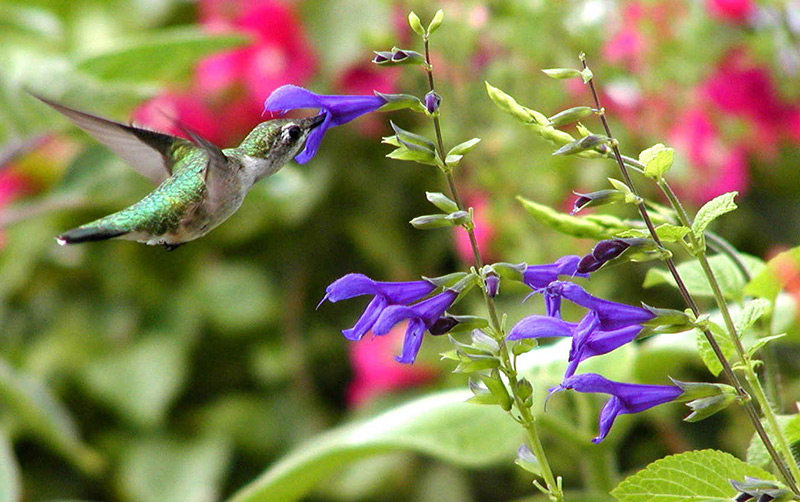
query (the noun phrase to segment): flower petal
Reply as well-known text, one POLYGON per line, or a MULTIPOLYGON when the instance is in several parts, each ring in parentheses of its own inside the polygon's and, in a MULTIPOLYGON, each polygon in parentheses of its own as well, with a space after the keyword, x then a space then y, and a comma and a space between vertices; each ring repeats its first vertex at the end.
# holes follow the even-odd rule
POLYGON ((322 301, 329 300, 327 301, 336 302, 362 295, 369 294, 377 294, 377 282, 364 275, 357 273, 352 273, 344 276, 331 283, 326 289, 326 294, 322 301))
POLYGON ((353 328, 341 331, 346 339, 354 341, 361 340, 366 333, 372 328, 376 321, 387 305, 386 299, 377 294, 370 302, 353 328))
POLYGON ((405 335, 401 356, 395 356, 396 361, 405 364, 413 364, 422 344, 425 327, 424 323, 418 319, 411 319, 408 324, 405 335))
POLYGON ((516 340, 524 338, 563 337, 572 336, 572 332, 577 325, 574 323, 570 323, 557 318, 541 315, 531 315, 524 318, 518 322, 512 327, 507 336, 507 340, 516 340))

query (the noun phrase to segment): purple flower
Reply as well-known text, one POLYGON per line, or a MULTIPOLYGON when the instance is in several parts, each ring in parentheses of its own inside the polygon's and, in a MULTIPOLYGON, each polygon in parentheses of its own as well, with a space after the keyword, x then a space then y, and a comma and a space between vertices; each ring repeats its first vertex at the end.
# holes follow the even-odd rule
POLYGON ((551 264, 528 266, 523 273, 523 282, 534 290, 538 290, 546 287, 552 282, 558 280, 558 277, 563 275, 572 277, 576 276, 585 278, 590 275, 583 273, 577 273, 577 267, 580 260, 580 256, 568 255, 560 258, 551 264))
POLYGON ((304 150, 294 158, 300 164, 305 163, 314 156, 321 142, 326 130, 331 127, 341 125, 369 112, 375 111, 387 103, 386 99, 377 95, 320 95, 303 88, 292 85, 284 85, 272 92, 265 102, 265 111, 284 113, 289 110, 305 108, 313 108, 321 110, 325 115, 324 121, 309 133, 304 150))
POLYGON ((600 329, 608 331, 615 330, 633 325, 640 325, 654 318, 655 314, 644 308, 623 304, 599 298, 591 295, 578 285, 570 282, 556 281, 547 286, 544 292, 547 302, 547 314, 553 316, 560 316, 560 299, 565 298, 592 311, 596 312, 600 329))
POLYGON ((550 389, 550 394, 563 390, 570 389, 585 393, 604 393, 612 396, 610 400, 605 404, 600 413, 599 428, 599 434, 591 442, 598 443, 606 437, 617 416, 621 414, 630 414, 644 411, 652 407, 672 401, 680 397, 683 392, 678 386, 651 385, 624 383, 611 381, 597 374, 585 373, 566 378, 559 386, 550 389))
POLYGON ((332 302, 336 302, 357 296, 369 294, 374 296, 353 328, 342 331, 345 338, 355 341, 359 340, 370 330, 387 307, 398 305, 406 305, 420 299, 432 292, 437 286, 427 281, 395 282, 381 282, 375 281, 361 274, 348 274, 337 280, 326 288, 326 294, 322 301, 328 300, 332 302))
POLYGON ((431 114, 435 113, 438 109, 441 103, 441 96, 434 91, 429 91, 424 97, 424 102, 426 109, 430 115, 431 114))
POLYGON ((598 314, 591 310, 578 324, 567 322, 555 317, 532 315, 524 318, 512 327, 507 337, 508 341, 526 338, 564 337, 572 336, 572 343, 565 378, 572 377, 580 362, 591 357, 607 353, 633 340, 643 328, 639 325, 632 325, 609 331, 600 330, 598 314))
POLYGON ((383 311, 375 322, 372 330, 375 335, 382 335, 388 333, 394 325, 404 320, 408 320, 401 356, 394 357, 398 362, 408 364, 413 363, 420 348, 424 332, 431 328, 457 298, 458 292, 451 290, 445 291, 428 299, 411 306, 390 306, 383 311))

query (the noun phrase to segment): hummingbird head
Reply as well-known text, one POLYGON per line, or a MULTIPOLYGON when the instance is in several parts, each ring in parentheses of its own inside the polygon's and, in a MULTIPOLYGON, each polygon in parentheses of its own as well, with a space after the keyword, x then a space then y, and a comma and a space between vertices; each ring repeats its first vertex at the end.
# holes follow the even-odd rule
POLYGON ((298 119, 278 119, 262 122, 251 131, 242 142, 238 148, 247 157, 244 167, 253 172, 254 182, 277 171, 301 151, 310 132, 324 121, 325 115, 321 114, 313 117, 298 119))

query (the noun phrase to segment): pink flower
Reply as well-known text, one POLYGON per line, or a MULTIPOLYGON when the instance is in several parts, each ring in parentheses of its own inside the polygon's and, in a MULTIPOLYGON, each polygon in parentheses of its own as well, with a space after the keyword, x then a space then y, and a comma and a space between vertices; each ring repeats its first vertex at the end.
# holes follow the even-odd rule
POLYGON ((706 8, 711 15, 723 21, 730 22, 736 24, 745 24, 752 16, 756 9, 756 3, 752 0, 706 0, 706 8))
POLYGON ((620 64, 632 70, 640 68, 643 62, 645 47, 645 39, 636 27, 629 25, 624 25, 614 36, 605 43, 602 50, 604 58, 611 63, 620 64))
POLYGON ((701 204, 716 196, 729 191, 736 190, 743 194, 748 188, 749 177, 746 150, 742 145, 728 146, 722 140, 717 129, 702 108, 691 108, 680 117, 676 125, 670 133, 670 141, 673 146, 686 155, 691 165, 691 170, 684 175, 681 192, 697 204, 701 204))
POLYGON ((316 59, 299 22, 289 6, 276 0, 240 1, 203 0, 200 4, 201 21, 211 32, 243 31, 255 38, 251 45, 209 57, 197 67, 197 81, 201 90, 212 93, 223 91, 235 85, 243 85, 257 109, 271 91, 284 84, 303 84, 313 75, 316 65, 316 59))
POLYGON ((132 118, 136 122, 152 129, 180 136, 185 136, 178 125, 179 122, 212 142, 220 144, 223 138, 220 122, 202 101, 193 95, 166 92, 146 102, 133 112, 132 118))
POLYGON ((395 326, 388 334, 381 336, 369 336, 357 343, 353 343, 349 345, 351 363, 354 375, 347 392, 347 401, 351 407, 358 407, 363 406, 378 397, 394 390, 417 386, 433 379, 437 373, 435 369, 418 362, 414 365, 398 364, 394 357, 399 351, 402 345, 405 331, 405 322, 395 326))
MULTIPOLYGON (((475 228, 474 231, 478 246, 484 261, 491 261, 491 243, 495 236, 495 229, 493 224, 487 216, 489 208, 489 200, 487 196, 481 193, 477 193, 469 196, 465 199, 468 207, 473 207, 475 228)), ((469 237, 466 231, 460 227, 454 228, 455 248, 458 255, 461 260, 466 263, 474 263, 474 257, 472 248, 469 237)))
MULTIPOLYGON (((5 167, 0 172, 0 211, 4 207, 8 205, 16 199, 32 190, 31 184, 27 177, 12 171, 10 167, 5 167)), ((0 249, 5 246, 4 235, 0 231, 0 249)))

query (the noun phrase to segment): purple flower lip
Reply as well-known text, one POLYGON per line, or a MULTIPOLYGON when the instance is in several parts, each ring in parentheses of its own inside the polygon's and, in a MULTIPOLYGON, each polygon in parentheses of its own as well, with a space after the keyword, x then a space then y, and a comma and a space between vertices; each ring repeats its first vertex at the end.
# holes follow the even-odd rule
POLYGON ((676 386, 635 384, 611 381, 597 374, 587 373, 572 376, 564 379, 559 386, 549 389, 550 394, 569 389, 584 393, 604 393, 612 396, 600 412, 599 427, 599 434, 591 441, 598 444, 607 436, 616 417, 621 414, 639 413, 655 406, 676 400, 683 394, 683 390, 676 386))
POLYGON ((316 153, 327 129, 349 122, 364 114, 375 111, 387 103, 386 99, 378 95, 321 95, 300 87, 292 85, 284 85, 272 92, 265 102, 265 111, 284 113, 289 110, 308 108, 322 110, 318 117, 321 117, 321 122, 315 126, 308 136, 303 151, 294 158, 300 165, 308 162, 316 153))

